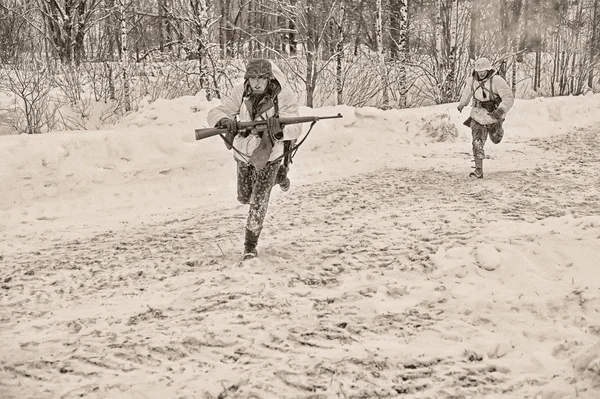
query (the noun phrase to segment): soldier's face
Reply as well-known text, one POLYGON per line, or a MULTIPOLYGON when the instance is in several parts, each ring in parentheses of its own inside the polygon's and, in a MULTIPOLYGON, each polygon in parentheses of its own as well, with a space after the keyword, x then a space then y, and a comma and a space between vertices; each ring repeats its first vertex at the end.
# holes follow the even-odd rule
POLYGON ((266 89, 269 79, 266 77, 258 76, 260 77, 250 77, 249 79, 249 83, 251 88, 254 93, 259 94, 263 93, 266 89))
POLYGON ((487 76, 488 71, 486 70, 482 71, 477 71, 478 78, 481 79, 485 78, 486 74, 487 76))

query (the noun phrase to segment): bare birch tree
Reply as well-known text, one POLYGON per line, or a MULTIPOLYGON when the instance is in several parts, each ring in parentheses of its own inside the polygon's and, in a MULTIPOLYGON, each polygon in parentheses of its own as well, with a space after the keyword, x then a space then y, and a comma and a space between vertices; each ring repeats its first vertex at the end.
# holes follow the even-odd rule
POLYGON ((408 0, 399 0, 398 3, 399 8, 398 13, 399 22, 398 25, 398 45, 399 81, 399 86, 398 108, 406 108, 407 104, 407 96, 408 88, 407 75, 408 49, 408 33, 409 35, 408 26, 408 0))
POLYGON ((192 26, 195 33, 196 46, 198 57, 198 71, 200 78, 201 88, 205 89, 207 100, 210 100, 213 96, 214 90, 211 89, 208 78, 209 74, 208 62, 210 57, 209 52, 209 38, 208 31, 211 24, 215 22, 209 18, 207 2, 205 0, 191 0, 191 4, 193 12, 192 26))
POLYGON ((344 28, 346 5, 346 0, 339 0, 339 7, 337 19, 337 36, 338 34, 336 45, 336 82, 337 104, 343 104, 343 66, 342 66, 344 54, 344 41, 345 37, 344 32, 344 28))
POLYGON ((21 54, 26 52, 31 49, 31 41, 20 40, 23 37, 31 36, 32 32, 28 28, 26 19, 23 17, 27 10, 28 4, 15 1, 1 1, 0 2, 0 63, 10 63, 15 61, 21 54))
POLYGON ((37 0, 38 6, 43 18, 48 38, 53 44, 61 61, 73 64, 78 64, 85 58, 84 49, 85 51, 84 41, 86 33, 90 27, 94 22, 93 17, 100 4, 100 0, 37 0))
POLYGON ((120 56, 123 97, 123 104, 125 112, 131 111, 130 84, 129 83, 130 78, 128 73, 129 65, 129 56, 127 38, 127 25, 125 0, 119 0, 119 12, 121 35, 120 37, 121 41, 121 52, 120 56))
POLYGON ((591 29, 589 49, 590 67, 588 75, 588 86, 593 89, 594 71, 597 66, 598 62, 598 58, 600 51, 600 35, 598 34, 600 29, 599 25, 600 23, 599 4, 599 0, 593 0, 593 10, 591 22, 591 29))
POLYGON ((440 93, 441 97, 440 102, 445 103, 453 100, 452 95, 455 84, 455 58, 456 46, 453 39, 452 30, 453 19, 452 16, 452 5, 455 0, 438 0, 438 11, 436 14, 436 18, 438 30, 436 33, 436 50, 439 52, 437 58, 438 61, 436 67, 441 84, 440 93))
POLYGON ((376 34, 379 72, 382 82, 382 88, 381 107, 385 109, 389 108, 389 85, 387 69, 385 61, 383 23, 383 7, 382 0, 377 0, 376 3, 377 14, 376 23, 376 34))
POLYGON ((469 53, 469 59, 474 60, 480 56, 480 48, 479 37, 481 28, 480 23, 482 15, 481 14, 481 0, 471 0, 470 25, 469 53))
MULTIPOLYGON (((318 2, 314 0, 288 0, 277 4, 277 12, 287 20, 292 20, 295 28, 294 38, 301 46, 303 59, 298 58, 295 60, 303 62, 304 73, 295 72, 297 78, 304 82, 306 95, 306 105, 312 107, 314 103, 314 97, 317 80, 323 70, 335 59, 336 55, 331 55, 324 59, 322 58, 323 48, 329 38, 328 31, 331 24, 335 20, 338 9, 337 0, 318 2)), ((264 47, 273 54, 278 54, 276 49, 264 47)), ((280 33, 289 33, 290 29, 281 29, 280 33)))
POLYGON ((522 30, 522 19, 521 17, 523 9, 523 0, 513 0, 513 4, 512 9, 513 13, 512 36, 512 44, 513 58, 512 67, 511 82, 511 86, 513 93, 516 93, 517 75, 517 63, 523 58, 519 56, 519 46, 521 41, 520 38, 522 30))

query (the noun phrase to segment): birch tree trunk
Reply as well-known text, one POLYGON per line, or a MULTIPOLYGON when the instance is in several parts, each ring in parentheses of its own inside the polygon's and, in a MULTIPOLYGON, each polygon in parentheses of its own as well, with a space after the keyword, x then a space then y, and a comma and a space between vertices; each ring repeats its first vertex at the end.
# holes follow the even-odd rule
POLYGON ((344 54, 344 31, 345 9, 346 5, 345 0, 340 0, 338 20, 337 22, 338 28, 338 40, 336 46, 336 80, 337 102, 338 105, 343 104, 343 90, 342 69, 342 65, 344 54))
POLYGON ((440 90, 440 103, 446 103, 451 100, 452 86, 454 78, 454 73, 452 41, 451 27, 452 21, 452 0, 438 0, 436 16, 437 24, 439 28, 439 32, 436 49, 439 49, 438 56, 438 81, 441 85, 440 90))
POLYGON ((390 10, 389 15, 389 35, 390 39, 389 48, 389 59, 393 61, 398 60, 400 51, 399 48, 400 37, 401 27, 401 19, 400 14, 403 4, 403 0, 389 0, 389 6, 390 10))
POLYGON ((471 0, 470 26, 469 53, 469 59, 474 60, 480 56, 480 53, 478 37, 480 33, 480 0, 471 0))
POLYGON ((104 63, 106 76, 107 76, 108 83, 108 99, 112 100, 116 100, 116 94, 114 81, 113 76, 113 69, 111 64, 112 63, 108 61, 104 63))
POLYGON ((554 53, 553 66, 551 82, 551 95, 556 97, 556 92, 555 85, 558 80, 559 63, 560 55, 560 48, 559 43, 560 29, 559 29, 555 38, 554 47, 555 45, 554 53))
POLYGON ((582 91, 582 76, 578 72, 581 68, 582 61, 583 57, 579 53, 583 53, 580 41, 581 39, 581 30, 584 25, 583 16, 583 1, 580 0, 576 10, 575 21, 575 42, 572 61, 571 60, 570 75, 569 94, 574 95, 580 95, 582 91))
POLYGON ((127 28, 125 14, 125 9, 124 0, 119 0, 120 17, 121 35, 121 72, 123 92, 123 105, 126 113, 131 111, 131 104, 129 83, 128 68, 128 62, 129 54, 128 56, 127 35, 127 28))
POLYGON ((69 43, 68 42, 69 50, 68 52, 69 56, 69 61, 70 65, 75 66, 75 49, 76 39, 75 35, 76 33, 74 27, 79 25, 76 19, 77 13, 73 12, 67 17, 70 21, 67 26, 72 27, 67 32, 69 43))
POLYGON ((542 58, 541 54, 542 50, 542 43, 540 21, 540 17, 541 9, 540 0, 532 0, 530 7, 530 9, 532 12, 531 19, 533 20, 534 28, 532 29, 533 33, 533 39, 535 46, 535 55, 534 78, 533 90, 537 92, 541 86, 541 64, 542 58))
POLYGON ((206 0, 198 0, 196 12, 197 12, 197 37, 198 59, 198 65, 200 80, 200 87, 205 89, 206 97, 209 102, 212 98, 212 91, 209 86, 208 73, 208 54, 207 47, 209 39, 208 34, 209 17, 208 13, 206 0))
POLYGON ((452 4, 446 4, 448 16, 449 16, 449 32, 450 36, 448 62, 448 71, 446 79, 446 94, 445 92, 446 101, 453 101, 455 96, 456 78, 456 59, 458 35, 458 20, 459 16, 458 9, 458 0, 454 0, 454 19, 452 16, 452 4))
POLYGON ((513 52, 513 59, 511 75, 511 86, 513 94, 517 93, 516 92, 517 74, 517 62, 521 59, 519 56, 519 48, 521 40, 522 22, 522 18, 521 18, 523 7, 523 0, 514 0, 513 7, 513 30, 512 46, 513 52))
POLYGON ((113 61, 116 59, 115 55, 117 52, 116 43, 118 39, 117 20, 115 16, 116 14, 115 0, 105 0, 104 5, 107 16, 103 23, 103 28, 106 39, 105 51, 104 55, 106 61, 113 61))
POLYGON ((383 84, 382 93, 382 102, 381 106, 384 110, 389 108, 389 99, 388 86, 389 86, 387 73, 387 69, 385 63, 385 59, 383 39, 383 11, 382 0, 377 0, 376 3, 377 12, 376 23, 376 31, 377 49, 379 61, 380 75, 382 79, 383 84))
MULTIPOLYGON (((85 46, 84 46, 86 34, 91 28, 93 15, 99 6, 100 0, 67 0, 63 2, 37 0, 37 5, 41 13, 43 22, 48 27, 44 29, 45 33, 50 40, 61 61, 73 64, 78 64, 83 60, 85 53, 85 46)), ((33 3, 29 6, 33 7, 33 3)))
POLYGON ((164 52, 164 44, 169 40, 165 38, 166 26, 166 17, 165 13, 166 9, 166 4, 165 0, 158 0, 158 5, 157 3, 158 8, 159 26, 159 33, 158 31, 159 39, 159 48, 160 52, 164 52))
POLYGON ((600 46, 598 42, 600 38, 598 34, 598 26, 599 20, 598 6, 599 0, 594 0, 593 5, 593 13, 591 31, 591 39, 589 48, 589 52, 590 64, 588 78, 588 86, 593 90, 594 70, 595 70, 600 46))
POLYGON ((305 41, 306 61, 306 79, 305 83, 306 89, 306 103, 308 107, 313 107, 315 86, 317 75, 316 69, 317 57, 317 44, 318 36, 316 22, 316 17, 314 11, 314 0, 306 0, 306 11, 305 15, 306 21, 306 37, 305 41))
POLYGON ((513 55, 513 60, 511 74, 511 89, 513 93, 514 96, 516 92, 517 74, 517 60, 516 51, 513 55))
MULTIPOLYGON (((291 14, 288 21, 288 32, 287 36, 288 54, 291 56, 295 56, 297 53, 297 47, 298 43, 297 41, 295 32, 297 28, 294 18, 291 14)), ((292 0, 290 3, 292 8, 296 8, 296 0, 292 0)))
POLYGON ((556 9, 556 14, 558 22, 556 38, 554 63, 552 85, 552 96, 563 95, 566 85, 566 68, 568 65, 569 56, 565 52, 563 41, 567 34, 566 24, 566 20, 568 12, 568 5, 562 1, 559 1, 557 11, 556 9))
POLYGON ((541 85, 541 46, 536 46, 535 57, 534 73, 534 77, 533 90, 537 92, 539 89, 541 85))
POLYGON ((399 15, 399 40, 398 44, 399 56, 398 58, 399 62, 399 87, 398 108, 406 108, 407 104, 407 92, 408 90, 407 73, 406 65, 408 61, 408 0, 401 0, 399 6, 400 6, 399 15))

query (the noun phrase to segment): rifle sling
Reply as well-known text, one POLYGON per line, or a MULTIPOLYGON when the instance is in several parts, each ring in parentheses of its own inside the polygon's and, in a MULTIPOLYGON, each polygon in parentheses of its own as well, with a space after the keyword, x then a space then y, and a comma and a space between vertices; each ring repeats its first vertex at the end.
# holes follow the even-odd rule
POLYGON ((233 142, 230 142, 223 134, 219 133, 219 135, 223 140, 226 143, 237 153, 247 162, 245 163, 250 163, 250 159, 243 153, 236 148, 235 147, 233 144, 233 142))
MULTIPOLYGON (((302 140, 297 144, 292 146, 287 151, 284 144, 284 153, 272 161, 267 162, 269 163, 273 163, 278 161, 284 158, 284 166, 288 166, 288 164, 292 163, 292 160, 300 146, 301 146, 308 136, 316 122, 317 121, 313 121, 310 126, 306 134, 302 140)), ((229 142, 223 134, 219 133, 220 137, 236 152, 248 163, 250 163, 250 159, 244 154, 233 146, 233 142, 229 142)), ((279 116, 279 112, 278 96, 274 96, 273 103, 275 111, 275 116, 279 116)))
POLYGON ((290 164, 293 157, 297 151, 300 146, 301 146, 308 136, 316 122, 317 121, 313 121, 310 126, 309 129, 303 139, 297 144, 287 151, 286 152, 285 150, 283 154, 272 161, 270 162, 275 162, 285 157, 289 154, 291 155, 290 158, 290 164))
MULTIPOLYGON (((245 163, 250 163, 250 158, 248 158, 246 154, 243 153, 236 148, 234 147, 233 142, 229 142, 226 137, 222 134, 218 133, 225 143, 226 143, 238 154, 247 162, 245 163)), ((279 115, 279 110, 278 97, 277 95, 272 99, 274 110, 274 115, 278 117, 279 115)), ((241 102, 240 107, 244 106, 245 104, 243 97, 241 102)), ((260 114, 261 119, 264 121, 267 120, 262 116, 264 115, 260 114)), ((253 109, 249 109, 248 112, 253 113, 253 109)))
MULTIPOLYGON (((486 91, 490 94, 491 99, 485 101, 495 101, 496 97, 497 97, 494 93, 492 87, 493 82, 492 82, 494 75, 492 75, 487 79, 483 81, 478 81, 477 84, 479 89, 480 87, 481 88, 484 99, 486 98, 486 91), (485 85, 486 82, 489 82, 489 88, 490 89, 486 90, 485 85)), ((472 86, 473 94, 477 89, 477 88, 473 88, 473 84, 472 86)))
MULTIPOLYGON (((291 148, 283 153, 283 154, 272 161, 269 161, 269 163, 273 163, 278 161, 284 158, 288 155, 290 155, 289 159, 289 163, 291 163, 292 159, 299 148, 301 146, 308 136, 316 123, 316 121, 313 121, 310 126, 306 134, 302 140, 291 148)), ((219 135, 223 140, 225 142, 235 151, 248 163, 251 163, 248 157, 244 154, 233 146, 233 143, 228 141, 226 137, 223 134, 219 133, 219 135)), ((285 166, 287 166, 286 160, 288 159, 284 160, 285 166)))
MULTIPOLYGON (((282 155, 271 161, 268 163, 273 163, 285 158, 284 162, 286 167, 290 163, 292 163, 292 160, 300 146, 301 146, 308 136, 316 122, 317 121, 313 121, 310 126, 308 131, 304 138, 297 144, 292 146, 289 150, 284 150, 284 153, 282 155), (286 158, 289 154, 290 158, 286 158)), ((219 135, 223 140, 225 142, 236 152, 248 163, 251 163, 248 157, 243 153, 234 147, 232 142, 229 142, 223 134, 219 133, 219 135)))

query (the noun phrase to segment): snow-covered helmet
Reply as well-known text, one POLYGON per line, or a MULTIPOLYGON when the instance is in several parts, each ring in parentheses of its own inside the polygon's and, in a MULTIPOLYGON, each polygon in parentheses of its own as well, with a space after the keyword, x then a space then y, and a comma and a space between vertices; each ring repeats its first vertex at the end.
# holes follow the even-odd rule
POLYGON ((492 69, 493 69, 491 63, 487 58, 483 57, 478 59, 477 59, 474 64, 474 70, 477 72, 481 72, 488 71, 492 69))

